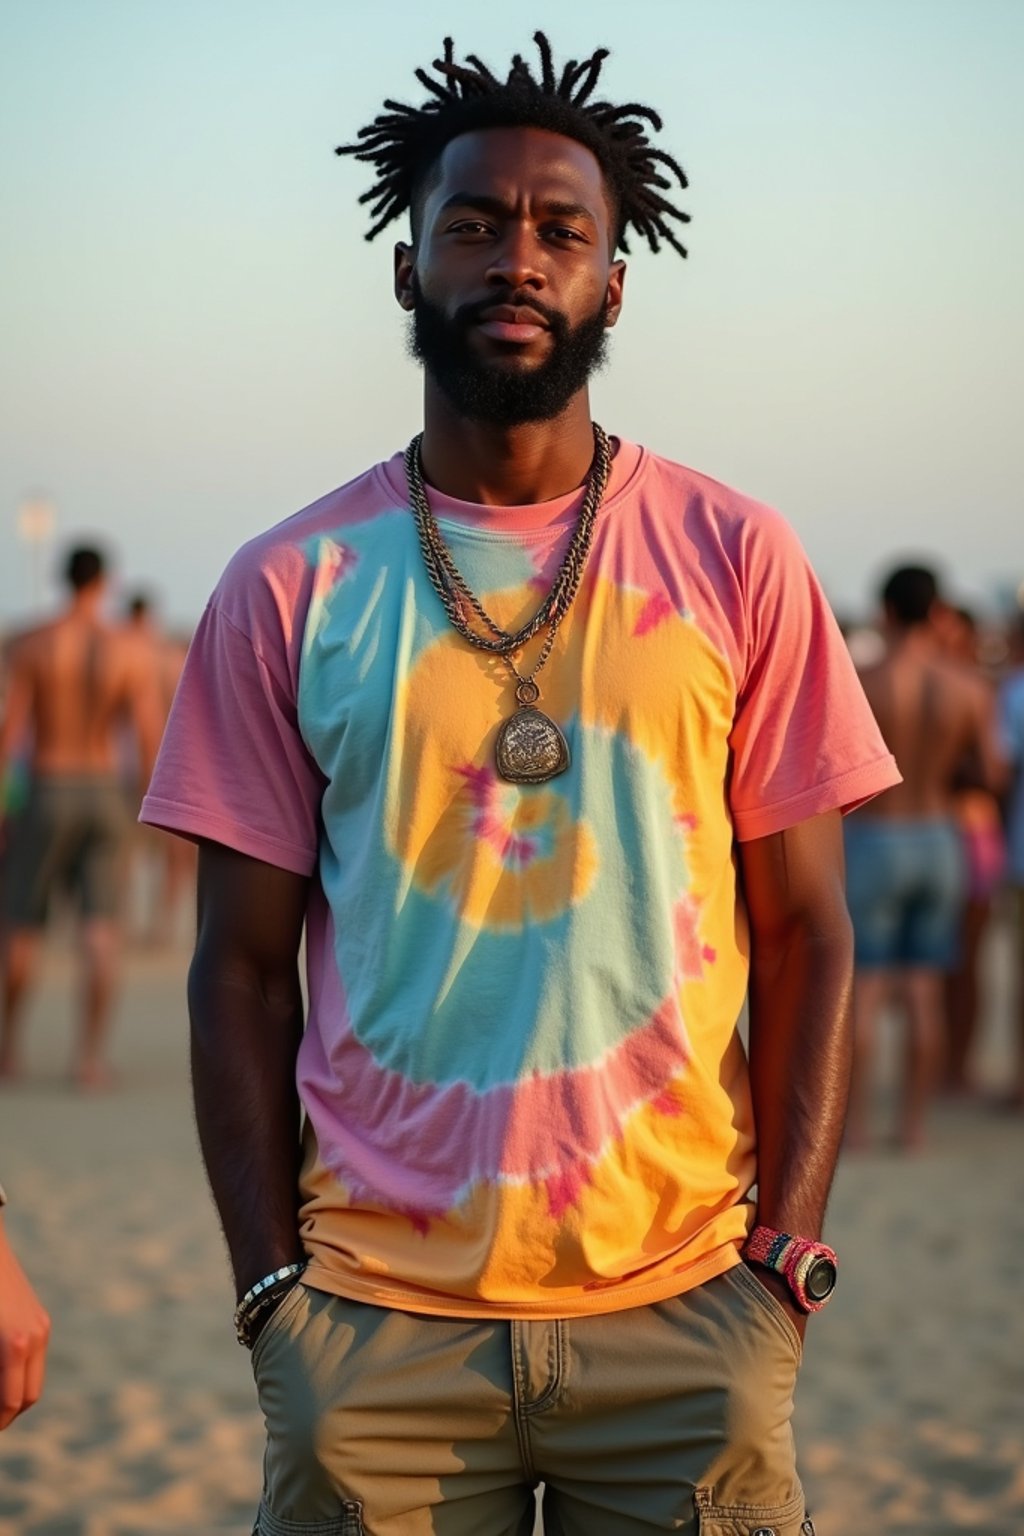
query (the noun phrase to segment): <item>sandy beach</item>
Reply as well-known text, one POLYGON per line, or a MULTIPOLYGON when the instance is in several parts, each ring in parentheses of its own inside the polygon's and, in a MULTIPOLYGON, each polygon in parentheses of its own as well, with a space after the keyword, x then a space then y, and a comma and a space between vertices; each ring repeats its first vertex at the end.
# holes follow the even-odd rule
MULTIPOLYGON (((249 1533, 259 1489, 262 1432, 247 1356, 233 1340, 229 1272, 196 1146, 188 1093, 183 985, 187 952, 129 957, 114 1046, 121 1087, 107 1096, 83 1100, 65 1084, 74 975, 67 948, 55 943, 30 1021, 25 1083, 0 1094, 0 1170, 12 1201, 8 1219, 13 1238, 55 1322, 45 1399, 0 1438, 0 1536, 141 1536, 145 1533, 249 1533)), ((1024 1121, 971 1104, 948 1104, 935 1108, 931 1146, 913 1159, 880 1148, 842 1161, 831 1209, 829 1236, 842 1255, 842 1284, 835 1302, 809 1329, 797 1413, 803 1475, 819 1536, 948 1536, 965 1531, 1011 1536, 1024 1532, 1024 1319, 1020 1283, 1024 1246, 1024 1121)), ((986 1012, 981 1065, 987 1083, 998 1084, 1008 1058, 1008 938, 993 931, 986 956, 986 1012)))

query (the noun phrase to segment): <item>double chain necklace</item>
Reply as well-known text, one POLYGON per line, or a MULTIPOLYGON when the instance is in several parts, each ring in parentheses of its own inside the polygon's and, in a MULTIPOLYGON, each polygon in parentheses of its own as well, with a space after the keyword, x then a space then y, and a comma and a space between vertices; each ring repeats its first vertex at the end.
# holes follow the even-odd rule
POLYGON ((486 612, 456 566, 428 504, 421 467, 422 434, 417 435, 406 449, 405 464, 411 504, 427 574, 455 630, 473 646, 500 657, 514 678, 517 709, 500 726, 495 747, 497 773, 509 783, 542 783, 566 771, 570 761, 569 746, 560 728, 538 706, 541 691, 535 679, 549 657, 559 627, 577 593, 592 542, 597 515, 612 467, 610 441, 600 425, 592 422, 595 448, 577 524, 549 593, 531 619, 514 633, 501 628, 486 612), (516 666, 513 656, 546 626, 547 633, 534 666, 524 675, 516 666), (474 629, 471 614, 483 628, 474 629))

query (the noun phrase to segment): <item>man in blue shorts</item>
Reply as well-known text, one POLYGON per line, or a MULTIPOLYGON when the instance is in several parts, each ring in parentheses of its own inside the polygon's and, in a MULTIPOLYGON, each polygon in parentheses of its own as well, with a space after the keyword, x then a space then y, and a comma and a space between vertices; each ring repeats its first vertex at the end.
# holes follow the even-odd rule
POLYGON ((876 1016, 892 992, 900 992, 907 1013, 908 1046, 898 1114, 898 1141, 908 1149, 922 1144, 928 1100, 936 1082, 943 1048, 943 978, 956 964, 962 910, 966 895, 966 867, 951 794, 956 767, 968 753, 975 752, 987 779, 997 783, 999 769, 990 695, 980 682, 944 657, 934 623, 940 596, 933 571, 910 565, 893 571, 881 592, 888 642, 885 656, 860 677, 884 737, 903 775, 903 782, 887 790, 846 824, 847 896, 855 933, 855 1067, 848 1123, 848 1143, 861 1147, 868 1141, 868 1102, 876 1016))

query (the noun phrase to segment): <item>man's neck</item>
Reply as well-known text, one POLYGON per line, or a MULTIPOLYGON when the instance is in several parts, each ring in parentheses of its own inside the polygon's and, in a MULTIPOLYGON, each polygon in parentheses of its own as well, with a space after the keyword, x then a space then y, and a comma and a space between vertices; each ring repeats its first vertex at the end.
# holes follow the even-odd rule
POLYGON ((101 590, 84 589, 73 594, 65 616, 75 621, 91 625, 100 622, 103 594, 101 590))
POLYGON ((428 380, 425 399, 425 423, 422 453, 424 475, 429 485, 456 499, 491 506, 529 505, 551 500, 575 490, 585 479, 595 453, 588 394, 582 390, 559 416, 549 421, 530 422, 508 429, 458 416, 447 400, 428 380))
POLYGON ((908 627, 892 626, 890 630, 889 643, 890 655, 908 659, 928 660, 939 654, 939 647, 934 631, 927 625, 921 624, 908 627))

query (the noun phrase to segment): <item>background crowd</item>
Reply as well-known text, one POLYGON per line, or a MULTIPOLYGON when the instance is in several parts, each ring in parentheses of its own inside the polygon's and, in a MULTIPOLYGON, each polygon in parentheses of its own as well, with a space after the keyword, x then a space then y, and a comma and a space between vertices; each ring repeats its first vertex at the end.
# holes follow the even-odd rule
MULTIPOLYGON (((990 924, 999 919, 1013 932, 1013 953, 1024 968, 1024 611, 979 614, 960 604, 927 564, 894 567, 861 620, 839 620, 904 781, 847 823, 850 896, 857 935, 858 1068, 851 1111, 850 1146, 868 1143, 875 1014, 888 1002, 906 1018, 906 1072, 898 1139, 908 1150, 924 1139, 927 1104, 936 1094, 983 1097, 995 1107, 1024 1109, 1024 976, 1007 999, 1018 1049, 1004 1082, 982 1094, 973 1069, 985 982, 983 958, 990 924), (864 836, 888 828, 897 838, 938 829, 941 846, 908 856, 915 867, 893 871, 887 842, 861 850, 864 836)), ((190 936, 194 851, 188 843, 136 825, 135 818, 188 648, 188 635, 163 629, 150 589, 114 588, 106 552, 83 544, 68 548, 63 574, 67 601, 56 611, 5 635, 0 643, 0 1081, 15 1082, 21 1074, 20 1023, 48 923, 62 933, 77 922, 83 973, 77 1033, 72 1037, 69 1076, 81 1090, 106 1088, 116 1081, 108 1046, 122 946, 174 946, 190 936)))

